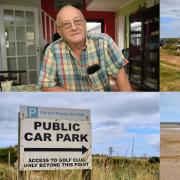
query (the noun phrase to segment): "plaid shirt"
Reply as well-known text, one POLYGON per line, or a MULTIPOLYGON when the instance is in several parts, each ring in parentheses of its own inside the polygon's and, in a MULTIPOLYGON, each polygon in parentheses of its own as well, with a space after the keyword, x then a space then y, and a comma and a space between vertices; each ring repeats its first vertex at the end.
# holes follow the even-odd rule
POLYGON ((123 56, 118 49, 112 38, 105 34, 87 34, 86 43, 85 47, 81 53, 81 60, 79 65, 73 53, 72 49, 68 45, 62 38, 55 42, 50 45, 45 52, 44 61, 41 67, 40 72, 38 84, 41 87, 52 87, 59 86, 71 91, 110 91, 111 87, 109 81, 109 75, 116 78, 120 68, 126 64, 126 61, 123 56), (92 74, 87 74, 87 68, 95 64, 99 64, 100 68, 99 70, 92 74))

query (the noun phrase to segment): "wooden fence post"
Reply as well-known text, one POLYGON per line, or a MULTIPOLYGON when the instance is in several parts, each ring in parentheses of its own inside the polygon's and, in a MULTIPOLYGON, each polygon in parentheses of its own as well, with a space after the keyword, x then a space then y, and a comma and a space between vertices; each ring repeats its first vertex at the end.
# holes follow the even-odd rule
POLYGON ((86 170, 82 170, 82 180, 91 180, 91 169, 84 169, 86 170))
POLYGON ((10 161, 11 159, 10 149, 8 152, 8 167, 10 167, 11 163, 10 161))

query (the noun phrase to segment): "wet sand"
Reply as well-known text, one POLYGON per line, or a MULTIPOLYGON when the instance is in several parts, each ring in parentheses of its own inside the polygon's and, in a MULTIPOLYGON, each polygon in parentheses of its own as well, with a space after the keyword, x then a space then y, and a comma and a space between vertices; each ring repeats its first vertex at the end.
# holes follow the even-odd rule
POLYGON ((161 125, 160 128, 160 180, 179 180, 180 178, 180 125, 170 124, 166 124, 168 125, 161 125))

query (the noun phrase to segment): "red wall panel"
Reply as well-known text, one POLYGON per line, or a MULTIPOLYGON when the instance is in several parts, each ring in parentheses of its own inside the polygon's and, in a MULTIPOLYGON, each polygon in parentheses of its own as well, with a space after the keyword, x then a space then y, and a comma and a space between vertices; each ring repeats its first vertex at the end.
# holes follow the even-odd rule
POLYGON ((85 17, 85 18, 90 20, 93 19, 98 19, 96 20, 103 19, 104 21, 104 32, 109 35, 114 39, 115 39, 115 13, 113 12, 109 12, 93 11, 84 11, 84 13, 83 13, 85 17))
POLYGON ((54 8, 55 5, 54 0, 41 0, 41 8, 53 18, 56 19, 56 15, 58 11, 54 8))

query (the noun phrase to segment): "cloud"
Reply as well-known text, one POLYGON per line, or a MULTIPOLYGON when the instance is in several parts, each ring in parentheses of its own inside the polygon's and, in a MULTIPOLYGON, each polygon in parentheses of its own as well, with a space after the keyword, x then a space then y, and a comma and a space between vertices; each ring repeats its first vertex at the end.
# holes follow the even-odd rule
POLYGON ((172 1, 166 0, 161 0, 160 9, 161 17, 178 17, 178 16, 180 13, 180 4, 179 0, 170 0, 172 1))
POLYGON ((180 37, 180 31, 179 33, 180 23, 180 1, 178 0, 170 0, 172 1, 166 0, 161 0, 160 9, 160 14, 161 18, 160 23, 160 36, 163 37, 170 37, 168 38, 176 37, 180 37))
POLYGON ((104 122, 100 122, 99 125, 101 127, 107 127, 118 126, 119 124, 119 122, 115 120, 110 120, 112 121, 105 120, 104 122))
POLYGON ((159 133, 157 134, 153 134, 145 136, 146 140, 150 145, 151 146, 159 152, 160 152, 160 143, 159 145, 160 139, 160 134, 159 133))
POLYGON ((132 92, 134 93, 0 93, 0 146, 4 146, 8 145, 17 144, 18 116, 19 106, 23 105, 44 107, 67 108, 91 109, 91 114, 93 138, 93 147, 95 148, 95 152, 108 152, 108 146, 115 146, 124 147, 122 152, 120 149, 116 150, 116 153, 124 154, 127 148, 132 142, 132 137, 135 136, 135 137, 143 131, 145 134, 150 134, 159 131, 159 93, 138 93, 132 92), (136 129, 136 132, 129 132, 129 129, 136 129))

